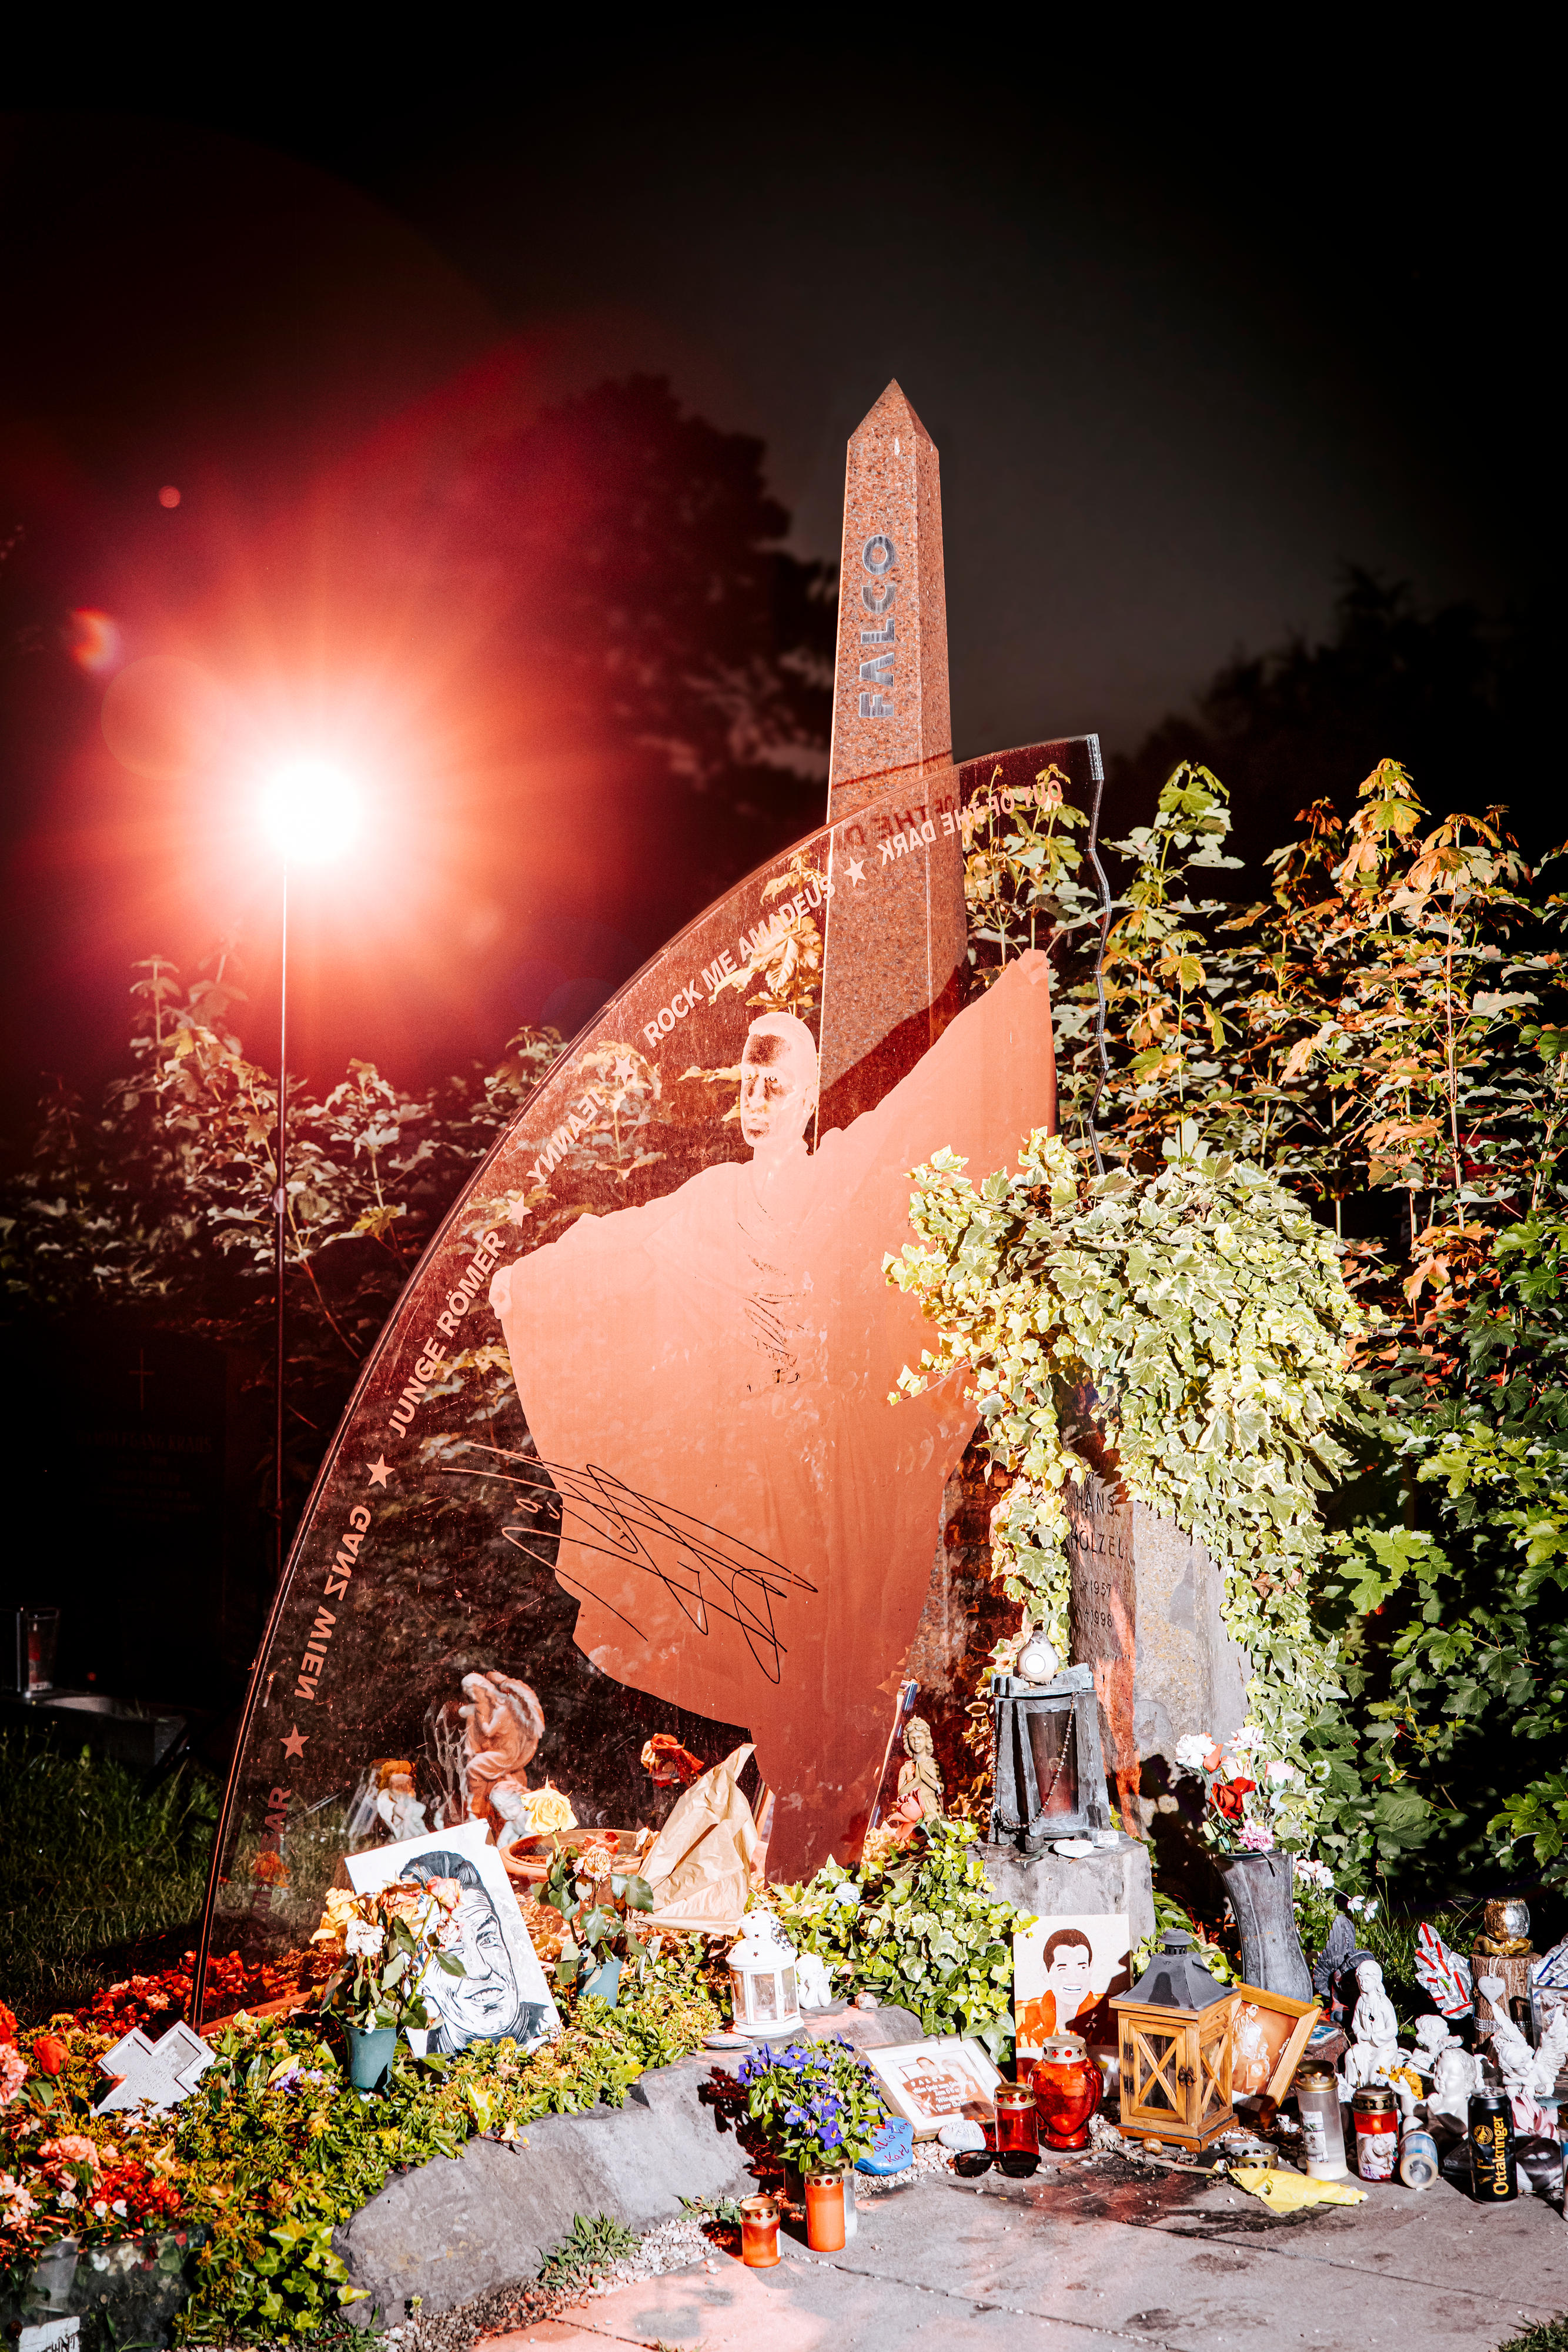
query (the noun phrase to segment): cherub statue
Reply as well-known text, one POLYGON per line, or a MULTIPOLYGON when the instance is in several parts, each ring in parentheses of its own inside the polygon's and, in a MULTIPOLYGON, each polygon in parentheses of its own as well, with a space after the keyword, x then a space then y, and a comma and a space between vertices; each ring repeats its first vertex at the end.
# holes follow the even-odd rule
POLYGON ((1539 2049, 1533 2048, 1506 2011, 1507 1989, 1504 1979, 1490 1976, 1477 1978, 1477 1991, 1490 2006, 1495 2021, 1491 2032, 1491 2051, 1500 2071, 1504 2087, 1515 2105, 1516 2126, 1534 2132, 1542 2129, 1537 2102, 1552 2095, 1564 2055, 1568 2053, 1568 2014, 1560 2007, 1552 2011, 1539 2049), (1527 2103, 1536 2113, 1521 2119, 1520 2104, 1527 2103))
POLYGON ((412 1763, 404 1759, 386 1759, 379 1769, 375 1811, 396 1842, 422 1835, 426 1828, 426 1808, 417 1798, 412 1763))
POLYGON ((1451 2037, 1435 2054, 1432 2084, 1426 2101, 1428 2121, 1443 2117, 1463 2131, 1468 2127, 1469 2096, 1479 2085, 1481 2075, 1480 2059, 1466 2050, 1457 2038, 1451 2037))
POLYGON ((1360 1991, 1352 2020, 1353 2042, 1344 2058, 1341 2082, 1341 2100, 1350 2100, 1355 2090, 1374 2082, 1386 2082, 1389 2070, 1400 2063, 1396 2015, 1384 1989, 1382 1969, 1376 1961, 1367 1958, 1358 1964, 1355 1974, 1360 1991))
POLYGON ((894 1819, 911 1828, 923 1818, 941 1818, 944 1812, 945 1786, 936 1762, 930 1726, 922 1718, 912 1716, 905 1728, 904 1738, 907 1761, 900 1768, 894 1819))

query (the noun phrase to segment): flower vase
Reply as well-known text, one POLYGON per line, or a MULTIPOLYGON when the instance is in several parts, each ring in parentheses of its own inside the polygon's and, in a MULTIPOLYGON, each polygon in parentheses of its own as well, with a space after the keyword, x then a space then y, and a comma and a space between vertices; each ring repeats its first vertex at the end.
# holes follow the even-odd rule
POLYGON ((612 1958, 602 1962, 580 1985, 581 1996, 595 1996, 603 2000, 611 2009, 617 2007, 619 1984, 623 1964, 620 1958, 612 1958))
POLYGON ((1293 1999, 1307 2000, 1313 1999, 1312 1979, 1296 1932, 1292 1898, 1293 1856, 1279 1850, 1264 1853, 1236 1853, 1214 1857, 1239 1927, 1241 1944, 1241 1972, 1244 1982, 1293 1999))
POLYGON ((385 2079, 394 2057, 397 2037, 396 2027, 365 2030, 350 2024, 346 2028, 349 2048, 350 2085, 365 2092, 378 2088, 385 2079))
POLYGON ((37 2256, 25 2300, 47 2316, 69 2312, 78 2258, 78 2242, 75 2236, 66 2236, 48 2246, 37 2256))

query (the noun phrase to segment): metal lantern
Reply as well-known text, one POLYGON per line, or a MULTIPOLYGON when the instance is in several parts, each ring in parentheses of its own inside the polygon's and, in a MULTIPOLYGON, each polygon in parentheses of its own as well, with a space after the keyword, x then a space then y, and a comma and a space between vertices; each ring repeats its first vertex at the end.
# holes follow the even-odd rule
POLYGON ((794 1952, 771 1915, 757 1911, 743 1918, 741 1937, 729 1953, 734 2022, 737 2029, 764 2039, 783 2038, 798 2031, 801 2022, 798 2001, 794 1952))
POLYGON ((991 1678, 995 1759, 992 1841, 1019 1847, 1026 1855, 1037 1856, 1058 1838, 1110 1828, 1110 1813, 1092 1668, 1085 1664, 1069 1667, 1043 1685, 1021 1676, 998 1673, 991 1678))
POLYGON ((1131 1991, 1111 1999, 1119 2027, 1120 2125, 1124 2132, 1194 2149, 1202 2148, 1235 2122, 1231 2103, 1233 2021, 1241 1996, 1214 1978, 1197 1958, 1186 1931, 1167 1930, 1147 1969, 1131 1991))

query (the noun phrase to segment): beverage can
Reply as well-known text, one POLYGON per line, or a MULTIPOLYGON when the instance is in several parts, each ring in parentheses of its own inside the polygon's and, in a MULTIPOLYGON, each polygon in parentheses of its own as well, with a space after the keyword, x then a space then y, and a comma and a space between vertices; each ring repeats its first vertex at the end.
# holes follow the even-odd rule
POLYGON ((1488 2202, 1512 2200, 1519 2194, 1511 2105, 1505 2091, 1489 2086, 1471 2094, 1469 2104, 1469 2137, 1472 2192, 1477 2199, 1488 2202))

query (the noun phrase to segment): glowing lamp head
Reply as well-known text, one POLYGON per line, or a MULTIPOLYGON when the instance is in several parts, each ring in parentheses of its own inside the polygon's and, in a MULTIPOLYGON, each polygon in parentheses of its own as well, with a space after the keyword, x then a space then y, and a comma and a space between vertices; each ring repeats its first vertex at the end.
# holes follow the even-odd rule
POLYGON ((301 759, 276 771, 266 790, 263 805, 264 823, 269 837, 290 863, 310 864, 325 862, 347 849, 359 832, 361 815, 360 795, 355 786, 340 769, 325 761, 301 759))

